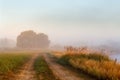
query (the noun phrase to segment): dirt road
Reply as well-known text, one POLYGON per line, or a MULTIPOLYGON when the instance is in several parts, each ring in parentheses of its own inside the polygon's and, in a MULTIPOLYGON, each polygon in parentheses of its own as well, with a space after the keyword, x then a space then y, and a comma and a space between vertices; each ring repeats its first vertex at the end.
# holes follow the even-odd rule
POLYGON ((50 68, 53 72, 55 76, 56 76, 61 80, 94 80, 92 79, 88 79, 84 77, 84 78, 79 76, 77 73, 73 72, 70 70, 66 68, 55 62, 54 61, 52 58, 50 58, 48 54, 43 54, 44 57, 48 64, 50 68))
MULTIPOLYGON (((44 54, 37 54, 33 55, 31 59, 22 67, 19 74, 16 74, 14 79, 9 79, 12 80, 38 80, 38 78, 34 70, 33 68, 35 68, 33 66, 35 61, 38 56, 39 55, 43 56, 46 61, 48 64, 48 65, 52 71, 56 78, 60 79, 61 80, 94 80, 92 79, 85 78, 88 76, 84 77, 82 77, 75 72, 71 70, 70 70, 67 68, 59 64, 54 61, 54 58, 50 57, 48 54, 42 53, 44 54)), ((39 79, 44 80, 40 78, 43 78, 41 77, 39 78, 39 79)))
POLYGON ((29 62, 26 63, 20 71, 20 73, 16 75, 14 80, 37 80, 37 78, 34 70, 33 69, 33 65, 35 60, 38 56, 38 54, 34 54, 36 55, 33 55, 31 59, 30 58, 29 62))

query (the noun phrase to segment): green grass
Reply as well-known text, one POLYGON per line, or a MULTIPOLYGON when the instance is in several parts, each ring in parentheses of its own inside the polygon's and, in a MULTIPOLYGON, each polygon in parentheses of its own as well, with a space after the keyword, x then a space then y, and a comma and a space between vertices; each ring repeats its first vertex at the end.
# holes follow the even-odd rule
MULTIPOLYGON (((43 57, 38 57, 35 62, 34 64, 34 68, 37 74, 37 75, 42 77, 42 80, 58 80, 60 79, 56 79, 51 70, 46 62, 43 57)), ((40 78, 39 76, 38 78, 40 78)))
POLYGON ((30 54, 26 54, 20 53, 22 54, 18 53, 20 54, 14 53, 15 54, 9 53, 8 54, 6 53, 2 54, 1 52, 0 57, 0 73, 1 75, 6 74, 9 72, 13 72, 17 70, 19 68, 27 61, 30 59, 30 54))
POLYGON ((68 65, 79 70, 84 72, 90 75, 91 76, 92 76, 98 79, 99 80, 120 80, 120 64, 115 63, 115 62, 110 59, 109 58, 108 56, 100 54, 71 54, 73 55, 68 54, 63 56, 58 60, 59 62, 60 63, 64 65, 68 65))

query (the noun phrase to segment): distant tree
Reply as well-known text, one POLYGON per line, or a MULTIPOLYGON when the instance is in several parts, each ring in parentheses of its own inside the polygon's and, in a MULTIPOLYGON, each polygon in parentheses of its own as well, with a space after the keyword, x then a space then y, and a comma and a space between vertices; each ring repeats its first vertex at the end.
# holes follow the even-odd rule
POLYGON ((0 48, 13 48, 17 45, 15 45, 15 41, 7 38, 1 38, 0 41, 0 48))
POLYGON ((50 43, 50 42, 47 35, 43 33, 36 34, 34 31, 30 30, 29 31, 25 31, 20 34, 17 38, 17 47, 24 48, 48 48, 50 43))

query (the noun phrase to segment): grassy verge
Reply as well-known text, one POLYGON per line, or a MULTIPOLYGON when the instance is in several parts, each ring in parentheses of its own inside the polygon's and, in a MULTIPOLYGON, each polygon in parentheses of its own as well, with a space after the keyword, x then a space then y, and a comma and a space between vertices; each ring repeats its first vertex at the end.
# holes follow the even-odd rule
POLYGON ((43 57, 42 58, 41 56, 37 58, 34 64, 34 68, 36 72, 39 79, 42 80, 60 80, 56 78, 53 74, 51 70, 46 62, 43 57))
POLYGON ((26 54, 20 53, 22 54, 18 53, 20 54, 15 53, 15 54, 10 53, 6 54, 8 53, 2 54, 1 52, 0 57, 0 80, 2 76, 3 77, 8 77, 9 79, 9 75, 11 75, 17 71, 21 66, 29 60, 31 56, 29 55, 31 54, 26 54))
POLYGON ((68 54, 63 56, 58 60, 59 62, 60 63, 64 65, 67 65, 72 66, 72 67, 84 72, 85 73, 89 74, 89 75, 94 77, 100 80, 120 80, 120 65, 109 59, 109 57, 101 54, 70 54, 72 55, 68 54))

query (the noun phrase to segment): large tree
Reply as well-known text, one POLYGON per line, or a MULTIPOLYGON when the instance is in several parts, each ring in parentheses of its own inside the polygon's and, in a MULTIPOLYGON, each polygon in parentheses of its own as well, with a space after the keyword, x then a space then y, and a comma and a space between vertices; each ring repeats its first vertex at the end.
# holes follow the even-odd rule
POLYGON ((48 48, 50 43, 50 42, 47 35, 43 33, 36 34, 34 31, 30 30, 29 31, 25 31, 20 34, 17 38, 17 47, 24 48, 48 48))

